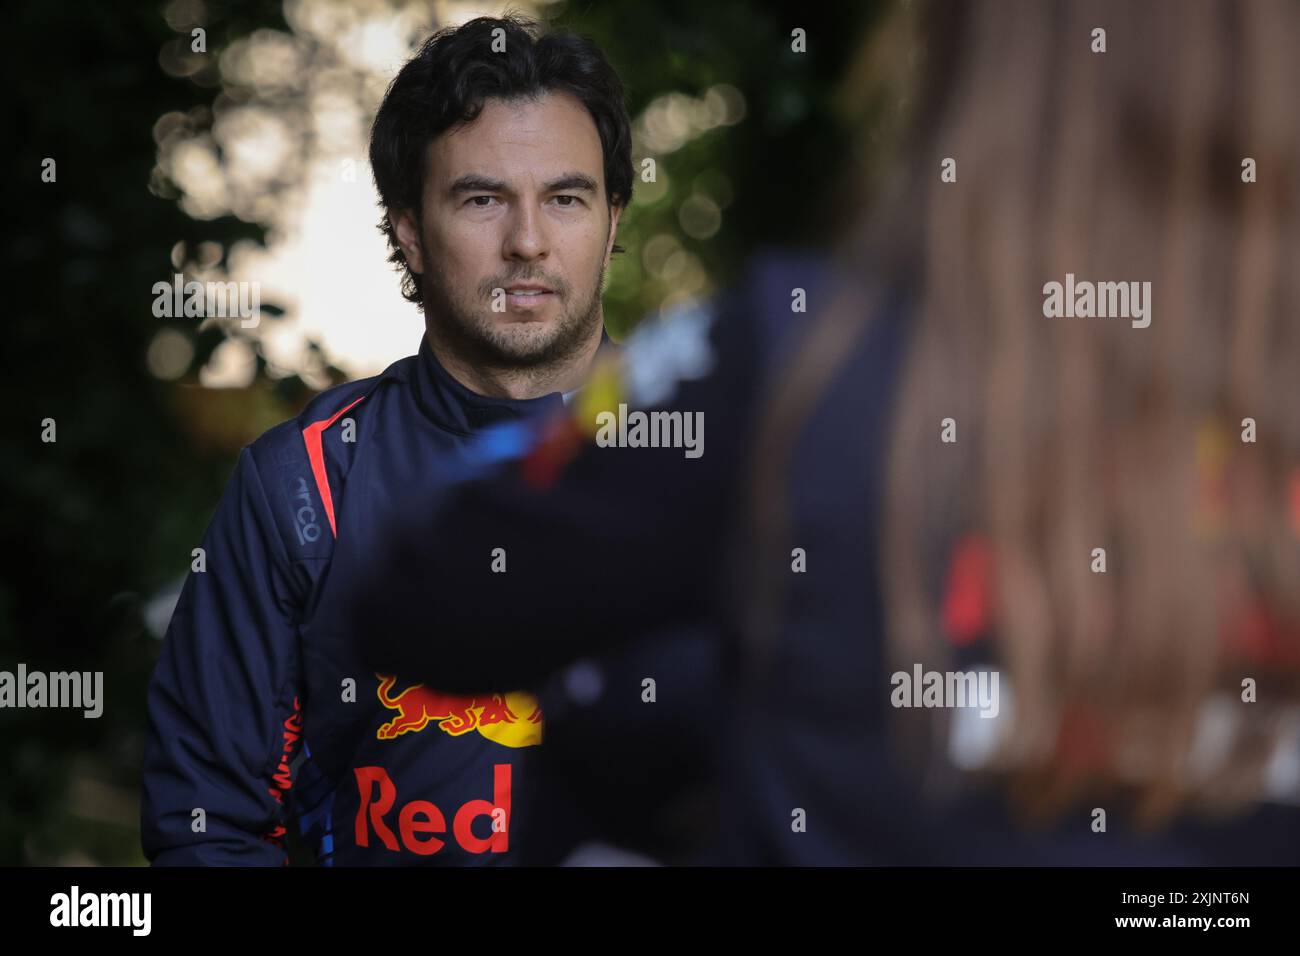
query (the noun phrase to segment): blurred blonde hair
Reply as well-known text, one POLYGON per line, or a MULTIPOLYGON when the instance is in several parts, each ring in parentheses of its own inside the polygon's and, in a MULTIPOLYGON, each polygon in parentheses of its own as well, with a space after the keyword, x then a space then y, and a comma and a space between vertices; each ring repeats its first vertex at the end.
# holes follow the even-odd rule
MULTIPOLYGON (((1286 708, 1297 701, 1296 657, 1270 665, 1239 654, 1250 607, 1263 608, 1269 622, 1300 621, 1300 521, 1288 504, 1300 464, 1300 155, 1300 5, 1287 2, 998 2, 897 7, 849 71, 839 102, 888 162, 850 171, 875 185, 876 202, 839 250, 840 272, 880 280, 844 289, 817 322, 780 384, 760 434, 754 502, 761 542, 782 537, 785 462, 812 403, 870 323, 882 317, 879 294, 898 276, 911 276, 910 342, 893 408, 881 550, 890 664, 942 669, 952 655, 939 615, 948 557, 962 534, 979 534, 991 553, 991 636, 1001 674, 1014 690, 1013 728, 993 765, 1028 820, 1046 821, 1083 799, 1119 794, 1138 823, 1159 824, 1188 804, 1228 811, 1256 796, 1286 708), (1081 280, 1152 282, 1151 327, 1133 329, 1126 318, 1044 318, 1042 285, 1070 274, 1081 280), (1199 718, 1216 693, 1239 702, 1243 677, 1258 681, 1258 703, 1236 705, 1236 731, 1216 769, 1196 772, 1190 757, 1199 718), (957 443, 940 443, 940 421, 957 420, 957 443), (1238 440, 1246 416, 1257 421, 1257 444, 1238 440), (1107 550, 1107 573, 1090 571, 1092 548, 1107 550), (940 182, 940 161, 956 159, 957 182, 940 182), (1258 162, 1258 183, 1241 181, 1246 156, 1258 162), (1107 52, 1091 52, 1096 27, 1107 30, 1107 52), (1082 732, 1093 745, 1082 763, 1075 748, 1082 732)), ((765 591, 750 622, 770 621, 776 604, 765 591)), ((944 735, 937 722, 927 730, 933 745, 944 735)))

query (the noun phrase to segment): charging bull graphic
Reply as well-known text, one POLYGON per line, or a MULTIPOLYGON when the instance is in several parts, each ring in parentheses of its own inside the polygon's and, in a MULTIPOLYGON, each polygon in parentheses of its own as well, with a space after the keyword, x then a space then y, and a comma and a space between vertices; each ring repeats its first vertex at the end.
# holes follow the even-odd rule
POLYGON ((377 690, 378 699, 387 708, 397 711, 397 715, 379 728, 376 735, 381 740, 394 739, 406 733, 423 731, 431 721, 436 721, 439 729, 455 737, 476 730, 485 737, 505 746, 518 748, 539 744, 542 738, 543 716, 537 701, 532 695, 522 692, 497 693, 475 696, 461 696, 442 693, 416 683, 395 694, 391 694, 396 682, 395 676, 375 674, 380 681, 377 690))

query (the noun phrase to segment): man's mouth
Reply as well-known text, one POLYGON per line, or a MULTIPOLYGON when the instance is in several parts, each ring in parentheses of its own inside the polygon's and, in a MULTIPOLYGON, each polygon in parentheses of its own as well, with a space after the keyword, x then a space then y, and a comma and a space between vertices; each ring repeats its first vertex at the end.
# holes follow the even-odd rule
POLYGON ((548 287, 537 285, 519 285, 506 287, 505 291, 508 302, 512 307, 527 308, 537 307, 547 302, 555 293, 548 287))

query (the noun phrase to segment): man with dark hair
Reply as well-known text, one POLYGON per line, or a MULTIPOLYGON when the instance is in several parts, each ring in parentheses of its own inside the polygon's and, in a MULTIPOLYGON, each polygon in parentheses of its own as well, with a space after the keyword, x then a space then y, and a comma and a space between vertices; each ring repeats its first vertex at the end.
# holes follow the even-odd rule
MULTIPOLYGON (((542 736, 542 711, 533 697, 514 690, 459 698, 393 674, 367 672, 358 652, 366 634, 339 635, 325 625, 342 614, 330 568, 358 567, 393 518, 392 506, 408 488, 449 489, 474 466, 484 429, 552 412, 581 386, 605 337, 600 293, 619 218, 633 191, 629 123, 619 79, 591 41, 561 33, 541 34, 529 20, 480 18, 433 35, 393 80, 374 122, 370 154, 394 261, 403 271, 403 295, 424 310, 426 330, 417 354, 393 363, 382 375, 332 388, 313 399, 299 417, 275 427, 244 449, 177 604, 149 691, 142 811, 143 849, 154 864, 275 864, 287 863, 283 837, 295 822, 322 864, 495 863, 511 861, 528 825, 522 810, 533 782, 525 758, 542 736)), ((499 549, 480 557, 505 569, 506 554, 499 549)), ((440 641, 474 640, 473 634, 446 633, 440 641)))
POLYGON ((632 197, 630 131, 620 82, 593 45, 573 35, 551 34, 534 41, 523 20, 512 17, 499 20, 483 18, 432 36, 393 82, 375 120, 370 147, 371 164, 386 213, 381 225, 393 250, 390 259, 404 268, 403 294, 425 310, 428 338, 435 355, 462 384, 487 394, 523 398, 573 385, 590 363, 602 329, 600 292, 619 217, 632 197))

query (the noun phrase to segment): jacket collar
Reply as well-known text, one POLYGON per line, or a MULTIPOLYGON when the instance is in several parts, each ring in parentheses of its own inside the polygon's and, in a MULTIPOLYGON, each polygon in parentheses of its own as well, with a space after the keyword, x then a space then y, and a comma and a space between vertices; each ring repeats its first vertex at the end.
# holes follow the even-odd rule
MULTIPOLYGON (((455 379, 434 356, 426 335, 422 339, 412 367, 411 382, 415 400, 425 414, 439 426, 454 432, 467 435, 494 424, 528 418, 561 408, 573 392, 563 395, 557 391, 532 399, 511 399, 480 395, 472 391, 455 379)), ((616 347, 603 328, 599 351, 616 347)))

